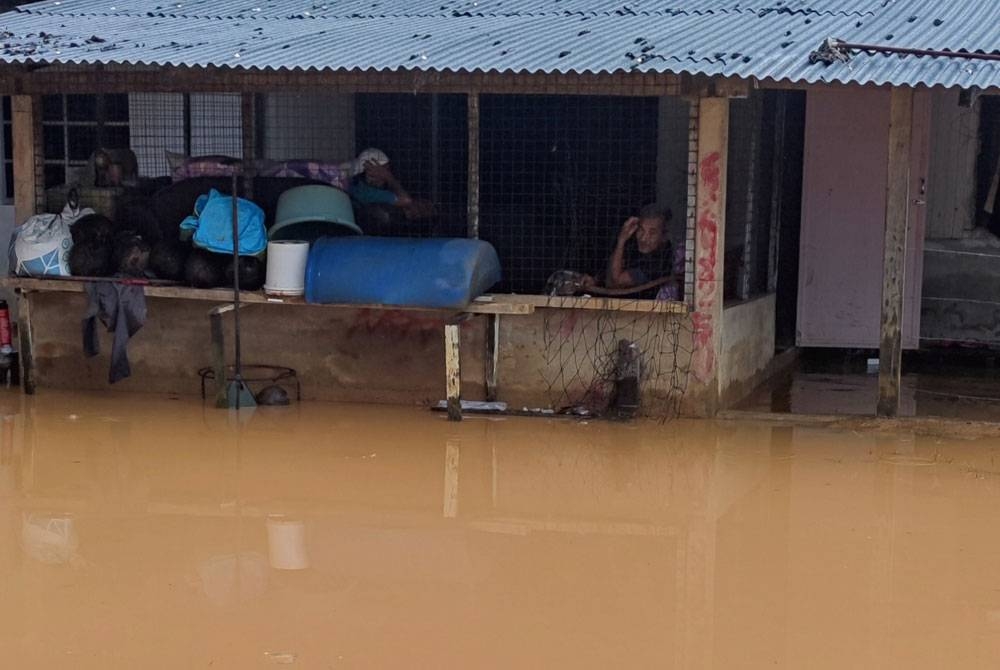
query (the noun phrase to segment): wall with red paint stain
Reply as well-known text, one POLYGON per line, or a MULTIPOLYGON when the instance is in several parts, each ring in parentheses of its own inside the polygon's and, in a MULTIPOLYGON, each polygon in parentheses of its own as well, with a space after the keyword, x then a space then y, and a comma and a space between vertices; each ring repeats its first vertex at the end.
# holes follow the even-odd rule
POLYGON ((696 222, 695 311, 692 315, 694 334, 694 352, 692 364, 692 374, 699 383, 705 384, 710 383, 716 373, 715 330, 720 324, 715 323, 717 310, 722 299, 721 290, 722 273, 718 256, 719 220, 720 200, 723 196, 722 189, 722 160, 719 152, 712 152, 701 159, 698 168, 699 205, 696 222))
MULTIPOLYGON (((245 362, 291 366, 298 370, 305 399, 336 401, 428 405, 444 397, 444 351, 441 315, 410 311, 251 305, 241 314, 245 362)), ((198 368, 211 366, 208 321, 205 303, 149 298, 149 320, 128 346, 134 376, 112 387, 120 391, 189 394, 199 393, 198 368)), ((548 320, 543 310, 531 315, 501 317, 500 398, 515 407, 546 407, 550 398, 545 381, 558 375, 560 362, 546 356, 545 331, 557 324, 556 336, 567 339, 567 351, 582 351, 615 321, 623 328, 634 321, 635 314, 559 311, 569 318, 548 320)), ((67 314, 84 314, 84 295, 47 293, 33 295, 32 306, 35 323, 37 376, 40 388, 106 390, 110 339, 102 333, 102 355, 91 359, 82 357, 78 319, 66 319, 67 314)), ((484 398, 485 317, 472 317, 461 325, 463 395, 470 400, 484 398)), ((692 326, 687 315, 661 315, 659 320, 681 320, 678 366, 689 369, 692 326)), ((682 411, 697 416, 705 411, 704 387, 689 375, 682 411)), ((666 375, 647 389, 646 406, 663 408, 669 382, 666 375)), ((667 357, 660 359, 660 369, 669 369, 675 362, 667 357)), ((226 321, 227 337, 231 337, 231 321, 226 321)), ((578 383, 585 384, 586 370, 578 383)))

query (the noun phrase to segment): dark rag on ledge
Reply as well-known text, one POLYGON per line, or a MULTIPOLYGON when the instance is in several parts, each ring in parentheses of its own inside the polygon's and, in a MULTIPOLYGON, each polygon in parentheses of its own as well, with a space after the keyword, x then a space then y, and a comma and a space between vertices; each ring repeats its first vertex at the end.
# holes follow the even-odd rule
POLYGON ((113 335, 109 381, 112 384, 130 376, 131 372, 127 354, 127 342, 144 324, 147 314, 147 310, 143 287, 139 285, 130 285, 111 282, 86 283, 86 292, 89 298, 88 307, 82 323, 84 352, 86 356, 93 357, 99 353, 99 342, 97 330, 97 318, 101 321, 113 335))

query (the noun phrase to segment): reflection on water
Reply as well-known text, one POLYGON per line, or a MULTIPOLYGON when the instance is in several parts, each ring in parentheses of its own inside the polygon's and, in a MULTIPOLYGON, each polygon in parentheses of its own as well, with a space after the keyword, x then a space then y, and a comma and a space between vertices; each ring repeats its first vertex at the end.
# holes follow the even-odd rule
POLYGON ((1000 484, 1000 442, 703 421, 615 424, 532 419, 472 419, 456 425, 426 411, 384 407, 316 405, 258 409, 242 423, 190 400, 47 393, 32 399, 0 394, 0 657, 22 668, 494 668, 892 668, 991 667, 1000 652, 1000 542, 996 531, 1000 484))

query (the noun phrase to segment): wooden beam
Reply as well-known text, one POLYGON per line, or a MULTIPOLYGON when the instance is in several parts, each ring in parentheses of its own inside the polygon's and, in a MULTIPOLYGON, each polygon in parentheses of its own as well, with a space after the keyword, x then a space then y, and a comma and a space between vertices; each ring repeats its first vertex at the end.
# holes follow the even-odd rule
MULTIPOLYGON (((343 303, 323 305, 308 303, 301 297, 271 297, 262 292, 243 291, 240 297, 240 303, 270 305, 279 305, 333 309, 376 309, 438 313, 447 316, 455 313, 478 314, 531 314, 536 310, 532 301, 519 301, 517 296, 484 296, 484 300, 477 300, 460 309, 452 310, 379 304, 353 304, 343 303)), ((29 292, 53 292, 82 293, 86 284, 95 281, 114 281, 108 278, 83 279, 79 278, 49 279, 22 277, 0 277, 0 287, 29 292)), ((184 286, 148 284, 143 286, 146 297, 221 302, 232 302, 232 291, 220 288, 210 289, 198 289, 184 286)))
POLYGON ((16 66, 0 66, 0 94, 95 93, 173 92, 182 93, 223 92, 313 92, 320 90, 331 93, 466 93, 473 91, 488 93, 656 96, 681 94, 681 76, 667 73, 620 72, 601 74, 564 73, 434 72, 412 71, 383 72, 355 70, 317 71, 250 70, 218 67, 119 67, 101 72, 90 66, 63 66, 57 69, 46 68, 30 72, 16 66))
POLYGON ((467 97, 468 161, 467 210, 468 238, 479 238, 480 179, 480 100, 478 92, 470 92, 467 97))
POLYGON ((447 323, 444 328, 446 380, 446 396, 448 419, 452 421, 462 421, 461 396, 460 351, 460 331, 458 323, 447 323))
POLYGON ((15 221, 18 225, 37 212, 38 203, 42 195, 37 173, 43 159, 39 154, 39 127, 36 123, 40 102, 38 98, 25 95, 16 95, 11 98, 12 117, 13 155, 15 221))
POLYGON ((898 416, 900 395, 902 344, 902 318, 904 305, 906 244, 909 206, 910 163, 913 108, 913 90, 909 88, 894 88, 891 93, 886 198, 882 302, 880 332, 880 359, 877 415, 885 417, 898 416))

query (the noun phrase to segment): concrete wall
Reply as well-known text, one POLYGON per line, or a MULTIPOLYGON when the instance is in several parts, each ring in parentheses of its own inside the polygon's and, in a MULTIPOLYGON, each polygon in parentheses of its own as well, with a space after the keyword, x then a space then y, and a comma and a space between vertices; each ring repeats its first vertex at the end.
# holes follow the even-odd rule
POLYGON ((774 357, 775 347, 775 294, 769 294, 752 300, 726 307, 723 311, 722 352, 719 368, 721 398, 724 404, 730 404, 744 398, 761 381, 760 374, 774 357))
MULTIPOLYGON (((426 405, 444 398, 443 316, 434 313, 253 304, 242 313, 244 362, 289 366, 298 370, 305 399, 426 405)), ((586 310, 542 309, 531 315, 501 317, 500 398, 517 408, 556 406, 561 390, 583 394, 595 374, 594 345, 603 339, 617 342, 617 333, 631 333, 647 352, 647 369, 651 377, 643 403, 653 412, 664 409, 670 388, 685 390, 682 409, 685 414, 704 414, 711 405, 707 389, 689 376, 692 326, 689 317, 586 310)), ((112 388, 127 391, 192 394, 199 393, 198 369, 210 365, 208 310, 212 303, 152 298, 148 301, 149 320, 128 346, 133 375, 112 388)), ((101 355, 87 360, 82 353, 80 321, 86 307, 83 294, 44 293, 32 295, 37 377, 39 388, 106 390, 111 336, 103 333, 101 355)), ((485 317, 473 317, 462 324, 462 369, 463 395, 468 399, 484 398, 485 317)))

